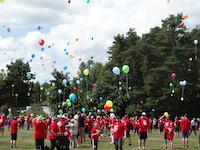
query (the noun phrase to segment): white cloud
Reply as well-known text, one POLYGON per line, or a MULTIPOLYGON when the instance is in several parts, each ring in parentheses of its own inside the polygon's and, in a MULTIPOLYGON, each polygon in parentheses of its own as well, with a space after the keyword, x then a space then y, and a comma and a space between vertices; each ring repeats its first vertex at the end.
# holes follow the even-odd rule
MULTIPOLYGON (((20 57, 28 61, 30 60, 33 53, 36 56, 30 65, 37 74, 37 80, 44 81, 50 79, 50 73, 53 69, 49 64, 56 60, 56 68, 61 69, 67 65, 72 75, 76 74, 80 61, 77 60, 80 58, 85 61, 93 55, 95 60, 103 62, 107 61, 107 56, 106 52, 112 44, 113 36, 119 33, 126 33, 130 27, 135 28, 139 35, 148 32, 150 28, 161 24, 161 20, 165 18, 170 14, 174 14, 184 12, 190 16, 186 23, 190 28, 200 24, 200 14, 198 13, 200 8, 200 2, 193 0, 170 0, 170 4, 165 0, 93 0, 88 4, 83 0, 70 0, 72 1, 69 5, 66 0, 30 0, 7 0, 4 4, 0 4, 0 23, 11 28, 12 33, 4 33, 0 38, 0 50, 4 51, 0 53, 1 65, 1 69, 12 59, 20 57), (46 44, 44 52, 40 52, 41 46, 38 45, 38 40, 42 38, 44 39, 46 44), (42 31, 43 32, 35 31, 34 26, 45 25, 42 31), (68 56, 64 53, 64 48, 68 49, 69 54, 68 56), (19 36, 18 32, 26 33, 19 36), (72 59, 70 55, 75 55, 76 57, 72 59), (74 40, 78 37, 79 41, 74 40), (94 37, 94 41, 90 39, 94 37), (51 44, 51 48, 47 47, 51 44), (41 67, 43 63, 45 67, 41 67)), ((5 30, 4 28, 0 28, 0 34, 1 30, 5 30)))

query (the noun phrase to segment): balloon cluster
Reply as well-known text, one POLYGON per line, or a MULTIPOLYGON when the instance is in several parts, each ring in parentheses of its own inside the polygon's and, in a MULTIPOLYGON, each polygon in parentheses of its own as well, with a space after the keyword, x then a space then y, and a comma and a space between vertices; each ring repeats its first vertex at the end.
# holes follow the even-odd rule
MULTIPOLYGON (((122 72, 126 74, 128 74, 130 70, 129 66, 128 65, 124 65, 122 68, 122 72)), ((115 66, 114 68, 113 66, 112 72, 116 75, 120 75, 120 71, 121 72, 119 68, 120 67, 115 66)))
POLYGON ((108 111, 112 109, 111 108, 113 107, 113 102, 111 100, 107 100, 105 105, 104 106, 104 110, 108 111))

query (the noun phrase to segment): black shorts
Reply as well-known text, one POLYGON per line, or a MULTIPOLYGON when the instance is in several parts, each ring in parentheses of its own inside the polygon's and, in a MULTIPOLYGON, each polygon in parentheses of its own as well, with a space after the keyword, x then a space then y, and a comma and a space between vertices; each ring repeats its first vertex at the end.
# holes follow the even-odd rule
POLYGON ((139 134, 139 138, 142 139, 147 139, 147 132, 140 132, 139 134))
POLYGON ((97 150, 98 146, 98 140, 92 140, 92 148, 96 150, 97 150))
POLYGON ((17 140, 17 134, 11 134, 11 140, 17 140))
POLYGON ((126 137, 130 137, 130 131, 126 131, 126 137))
POLYGON ((182 138, 184 139, 188 139, 188 137, 189 133, 187 132, 182 132, 182 138))

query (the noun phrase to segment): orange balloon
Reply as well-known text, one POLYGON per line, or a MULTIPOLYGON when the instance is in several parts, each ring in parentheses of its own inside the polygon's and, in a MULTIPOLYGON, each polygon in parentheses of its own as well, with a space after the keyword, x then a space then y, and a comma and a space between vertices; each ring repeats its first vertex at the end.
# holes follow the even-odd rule
POLYGON ((188 19, 188 15, 184 15, 183 18, 184 19, 188 19))

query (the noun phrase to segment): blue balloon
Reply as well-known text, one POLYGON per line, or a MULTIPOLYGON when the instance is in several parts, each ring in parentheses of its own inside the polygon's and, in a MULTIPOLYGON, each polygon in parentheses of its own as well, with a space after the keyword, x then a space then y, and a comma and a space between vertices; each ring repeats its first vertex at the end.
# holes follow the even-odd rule
POLYGON ((35 54, 32 54, 31 57, 34 58, 35 58, 35 54))
POLYGON ((80 80, 77 80, 76 83, 78 86, 80 84, 80 80))
POLYGON ((62 69, 67 70, 67 66, 63 66, 65 67, 62 69))
POLYGON ((103 98, 101 96, 99 99, 100 102, 103 102, 103 98))
POLYGON ((86 112, 86 108, 82 108, 82 112, 85 113, 86 112))
POLYGON ((120 71, 119 67, 114 67, 112 70, 112 72, 116 75, 120 75, 120 71))
POLYGON ((63 79, 63 84, 66 85, 67 83, 67 79, 63 79))
POLYGON ((65 47, 64 51, 66 52, 67 50, 65 47))
POLYGON ((81 76, 80 81, 83 81, 83 78, 81 76))
POLYGON ((42 46, 41 51, 44 51, 44 48, 42 46))
POLYGON ((69 99, 72 101, 70 102, 74 102, 76 98, 76 95, 73 93, 72 92, 69 96, 69 99))

